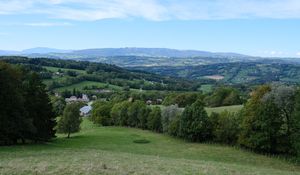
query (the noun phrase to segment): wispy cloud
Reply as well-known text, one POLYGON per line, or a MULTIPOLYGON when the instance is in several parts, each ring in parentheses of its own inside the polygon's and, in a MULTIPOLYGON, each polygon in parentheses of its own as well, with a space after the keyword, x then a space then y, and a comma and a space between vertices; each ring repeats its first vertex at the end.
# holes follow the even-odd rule
POLYGON ((300 52, 297 52, 296 55, 300 57, 300 52))
POLYGON ((188 0, 184 1, 180 0, 0 0, 0 14, 4 15, 15 14, 40 14, 48 16, 46 17, 72 20, 91 21, 112 18, 144 18, 150 20, 166 20, 170 19, 191 20, 205 20, 228 19, 261 18, 287 19, 288 18, 300 18, 300 0, 215 0, 188 0))

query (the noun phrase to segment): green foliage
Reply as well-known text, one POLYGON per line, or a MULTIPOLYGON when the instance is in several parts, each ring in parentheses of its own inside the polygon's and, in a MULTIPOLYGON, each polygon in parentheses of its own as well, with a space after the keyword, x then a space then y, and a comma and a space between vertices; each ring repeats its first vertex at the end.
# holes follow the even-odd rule
POLYGON ((173 120, 177 120, 179 115, 183 112, 182 111, 179 107, 178 109, 178 105, 171 105, 169 106, 168 106, 162 109, 162 120, 163 132, 169 133, 169 132, 173 133, 175 128, 174 127, 176 126, 174 122, 173 124, 173 120), (173 129, 172 127, 172 129, 173 131, 171 132, 169 127, 171 126, 171 122, 172 124, 173 129))
POLYGON ((183 112, 180 119, 180 123, 179 134, 182 138, 192 141, 199 141, 201 142, 209 140, 211 136, 211 124, 207 114, 204 108, 204 104, 202 100, 198 100, 190 106, 187 106, 183 112))
POLYGON ((148 129, 156 132, 162 132, 162 128, 161 115, 161 109, 158 107, 154 107, 149 114, 147 121, 147 123, 148 129))
POLYGON ((202 98, 202 94, 200 93, 194 93, 188 92, 190 93, 174 93, 169 95, 164 99, 163 104, 164 105, 166 106, 173 105, 177 104, 179 107, 185 107, 192 104, 198 99, 202 98))
POLYGON ((78 103, 70 103, 72 104, 68 104, 64 110, 63 114, 60 118, 58 122, 57 128, 57 132, 60 133, 65 133, 69 136, 66 136, 69 138, 71 133, 79 132, 80 130, 80 124, 82 121, 82 119, 79 113, 79 110, 82 106, 82 104, 78 103))
POLYGON ((99 124, 103 126, 108 126, 112 124, 112 120, 110 114, 111 110, 113 106, 113 103, 105 101, 97 101, 93 103, 92 107, 93 111, 92 109, 91 119, 94 123, 99 124))
POLYGON ((45 89, 45 85, 42 82, 37 73, 29 73, 26 78, 26 79, 23 84, 25 92, 25 108, 26 108, 30 118, 33 120, 33 124, 36 130, 33 135, 32 133, 30 136, 33 140, 37 141, 42 140, 46 141, 55 136, 55 132, 53 128, 54 128, 56 124, 55 119, 55 115, 53 111, 52 110, 52 105, 48 96, 45 89))
POLYGON ((213 107, 224 106, 237 105, 242 103, 242 101, 240 97, 240 94, 237 89, 232 88, 228 87, 221 87, 214 91, 214 93, 210 96, 208 96, 205 100, 207 101, 207 105, 213 107))
POLYGON ((129 107, 131 102, 125 101, 117 103, 116 103, 111 110, 110 114, 112 119, 113 124, 115 125, 124 126, 128 126, 128 107, 129 107))
POLYGON ((37 74, 29 72, 23 69, 15 67, 0 61, 0 104, 1 108, 0 113, 0 144, 16 144, 20 139, 23 143, 27 140, 36 141, 47 141, 53 137, 55 133, 53 129, 54 125, 55 125, 54 116, 48 95, 46 93, 45 88, 37 74))
POLYGON ((275 153, 291 153, 290 132, 291 127, 290 122, 286 117, 292 115, 284 112, 283 110, 285 106, 281 106, 282 102, 284 101, 293 107, 292 102, 285 98, 289 98, 289 94, 280 94, 277 87, 265 86, 260 86, 257 90, 252 93, 252 97, 247 103, 242 113, 243 114, 243 118, 240 137, 239 138, 239 142, 241 145, 254 150, 262 152, 275 153), (282 101, 277 101, 280 99, 282 101))
POLYGON ((144 119, 142 118, 147 117, 148 113, 146 112, 145 114, 145 108, 147 108, 146 104, 144 102, 140 101, 136 100, 138 101, 134 101, 128 108, 128 120, 127 122, 129 126, 134 127, 142 126, 143 120, 138 120, 140 119, 144 119))
POLYGON ((53 97, 51 101, 53 108, 54 114, 55 112, 55 116, 61 116, 63 113, 63 111, 66 105, 66 103, 64 99, 65 98, 59 97, 53 97))
POLYGON ((300 89, 297 89, 295 97, 295 105, 294 110, 291 117, 291 136, 290 138, 292 146, 293 153, 297 155, 299 160, 300 160, 300 89))
POLYGON ((216 142, 233 145, 236 144, 238 138, 239 132, 239 116, 237 113, 233 113, 226 111, 224 111, 219 114, 217 113, 213 113, 210 115, 210 119, 213 126, 213 140, 216 142))

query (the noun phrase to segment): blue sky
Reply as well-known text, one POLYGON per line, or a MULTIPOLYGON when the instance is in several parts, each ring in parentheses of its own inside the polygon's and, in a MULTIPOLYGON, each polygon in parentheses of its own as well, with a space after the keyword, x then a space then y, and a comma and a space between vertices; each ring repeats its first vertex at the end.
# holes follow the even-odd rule
POLYGON ((0 0, 0 50, 20 50, 35 47, 48 47, 64 49, 74 49, 120 47, 159 47, 181 49, 193 49, 217 52, 235 52, 252 55, 282 57, 300 57, 300 0, 294 0, 178 0, 0 0))

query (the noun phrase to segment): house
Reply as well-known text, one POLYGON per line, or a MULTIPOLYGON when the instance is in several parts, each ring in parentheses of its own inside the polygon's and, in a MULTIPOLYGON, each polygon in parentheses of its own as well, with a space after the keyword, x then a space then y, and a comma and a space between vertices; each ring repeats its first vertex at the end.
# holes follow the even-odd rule
POLYGON ((66 103, 71 103, 79 101, 78 100, 76 96, 72 96, 69 98, 65 98, 66 103))
POLYGON ((88 105, 86 106, 85 106, 81 108, 80 109, 80 115, 84 117, 85 117, 89 116, 92 109, 93 108, 89 105, 88 105))
POLYGON ((147 100, 146 103, 147 105, 151 105, 152 104, 152 100, 147 100))
POLYGON ((76 96, 72 96, 69 98, 65 98, 66 103, 81 102, 89 102, 90 101, 87 95, 86 94, 82 94, 82 98, 77 98, 76 96))

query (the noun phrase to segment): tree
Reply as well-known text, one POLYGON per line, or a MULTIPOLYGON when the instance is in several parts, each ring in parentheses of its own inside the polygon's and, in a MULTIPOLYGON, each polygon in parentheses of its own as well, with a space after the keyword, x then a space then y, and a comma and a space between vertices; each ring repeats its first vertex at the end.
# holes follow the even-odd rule
POLYGON ((94 102, 92 106, 93 106, 92 111, 91 120, 95 123, 99 124, 103 126, 108 126, 112 124, 112 121, 110 113, 113 106, 113 103, 109 102, 101 101, 97 101, 95 102, 94 102))
POLYGON ((246 104, 242 111, 243 119, 241 126, 241 133, 239 137, 239 142, 242 146, 258 151, 263 152, 276 153, 281 152, 280 150, 285 144, 281 143, 282 135, 281 130, 284 121, 282 116, 280 113, 280 108, 275 104, 275 100, 273 96, 267 96, 271 91, 271 87, 266 85, 261 86, 252 93, 252 97, 246 104))
POLYGON ((33 120, 33 124, 35 128, 35 132, 30 135, 34 141, 44 141, 48 140, 53 137, 55 137, 55 132, 54 128, 56 124, 55 117, 50 100, 47 93, 46 92, 46 87, 42 82, 37 73, 28 73, 26 79, 23 84, 25 93, 24 92, 25 100, 25 106, 26 110, 28 113, 30 118, 33 120))
POLYGON ((213 129, 212 134, 213 132, 213 137, 214 141, 227 144, 234 144, 237 142, 239 131, 239 120, 238 115, 237 113, 233 113, 226 111, 224 111, 219 114, 216 113, 212 113, 210 117, 211 121, 212 121, 213 129))
POLYGON ((144 115, 143 112, 144 114, 144 110, 146 106, 146 104, 144 102, 140 101, 137 100, 130 104, 130 105, 128 109, 128 120, 127 122, 129 126, 133 127, 137 127, 139 124, 139 120, 138 120, 140 115, 144 115))
POLYGON ((211 138, 211 125, 207 114, 204 108, 204 104, 202 100, 198 100, 190 106, 187 106, 183 112, 180 119, 179 135, 183 138, 192 141, 205 141, 211 138))
POLYGON ((66 105, 66 104, 65 100, 61 97, 54 97, 51 101, 53 107, 53 111, 55 114, 55 116, 61 116, 63 113, 64 109, 66 105))
POLYGON ((67 137, 69 138, 71 133, 74 133, 79 131, 80 129, 80 125, 82 121, 82 118, 80 117, 79 110, 82 105, 83 104, 75 103, 70 103, 72 104, 68 104, 65 109, 62 116, 60 118, 58 122, 57 129, 58 133, 64 133, 68 134, 67 137))
POLYGON ((0 144, 6 144, 4 145, 12 144, 16 144, 19 138, 25 139, 25 133, 32 132, 33 128, 31 120, 27 118, 27 114, 24 105, 25 100, 24 100, 22 88, 22 81, 21 79, 22 75, 21 71, 7 64, 0 61, 0 104, 1 108, 0 113, 0 144))
POLYGON ((138 123, 137 127, 144 129, 147 129, 147 122, 148 116, 151 111, 151 110, 147 105, 143 105, 141 106, 140 107, 139 112, 137 117, 138 123))
POLYGON ((294 110, 291 117, 291 124, 292 124, 290 128, 291 133, 292 133, 290 137, 292 148, 292 154, 294 154, 298 156, 298 159, 300 159, 300 89, 297 89, 296 93, 295 94, 295 101, 294 110))
POLYGON ((163 132, 169 132, 169 127, 173 120, 177 119, 180 114, 181 114, 182 111, 179 107, 178 109, 178 105, 172 105, 165 107, 162 111, 162 120, 163 132))
POLYGON ((241 104, 242 102, 241 98, 240 97, 240 92, 236 89, 229 87, 221 87, 217 89, 216 89, 212 95, 207 97, 206 99, 208 106, 216 107, 219 106, 224 106, 241 104))
POLYGON ((148 129, 153 130, 151 131, 161 132, 162 130, 161 115, 161 111, 160 107, 154 107, 149 114, 147 123, 148 129))
POLYGON ((125 101, 118 103, 114 104, 114 105, 111 110, 110 114, 112 119, 113 124, 115 125, 124 126, 128 126, 128 107, 130 106, 130 102, 126 101, 125 101))

